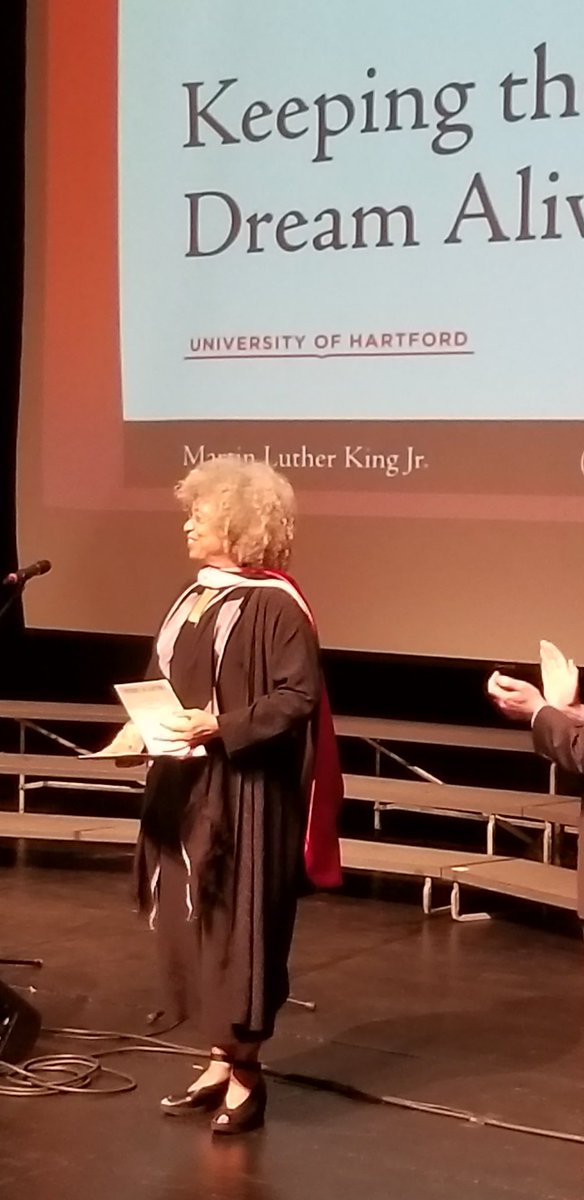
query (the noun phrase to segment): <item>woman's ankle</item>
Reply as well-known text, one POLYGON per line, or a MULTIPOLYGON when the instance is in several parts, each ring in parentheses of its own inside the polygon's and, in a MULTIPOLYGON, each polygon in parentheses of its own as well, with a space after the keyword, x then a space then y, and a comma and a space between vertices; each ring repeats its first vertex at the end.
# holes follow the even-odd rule
POLYGON ((200 1087, 212 1086, 216 1083, 226 1082, 230 1078, 231 1072, 231 1062, 227 1055, 219 1059, 217 1052, 213 1048, 208 1062, 201 1072, 197 1076, 188 1091, 198 1091, 200 1087))
POLYGON ((232 1067, 230 1085, 232 1081, 236 1090, 238 1088, 251 1092, 261 1076, 261 1065, 256 1058, 248 1060, 237 1060, 232 1067))

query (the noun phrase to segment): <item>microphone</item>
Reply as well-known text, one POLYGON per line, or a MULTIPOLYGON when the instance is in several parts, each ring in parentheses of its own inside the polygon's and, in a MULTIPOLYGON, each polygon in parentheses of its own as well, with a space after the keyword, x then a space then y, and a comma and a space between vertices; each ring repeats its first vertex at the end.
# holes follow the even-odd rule
POLYGON ((49 572, 52 567, 52 563, 48 560, 39 560, 28 566, 17 570, 6 575, 2 581, 2 585, 25 585, 32 577, 43 575, 49 572))

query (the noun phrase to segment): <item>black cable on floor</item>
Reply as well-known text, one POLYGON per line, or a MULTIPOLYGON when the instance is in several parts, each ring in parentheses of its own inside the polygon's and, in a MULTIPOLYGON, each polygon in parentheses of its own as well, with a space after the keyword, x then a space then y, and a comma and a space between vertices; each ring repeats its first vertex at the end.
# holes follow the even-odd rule
POLYGON ((0 1095, 18 1097, 44 1096, 67 1094, 114 1095, 135 1090, 137 1083, 134 1077, 104 1066, 93 1056, 57 1055, 37 1057, 26 1061, 22 1067, 14 1064, 0 1063, 0 1078, 7 1077, 7 1083, 0 1083, 0 1095), (97 1082, 99 1075, 117 1079, 120 1083, 116 1087, 100 1085, 92 1088, 90 1084, 97 1082), (59 1076, 59 1082, 54 1081, 51 1076, 59 1076))
MULTIPOLYGON (((67 1055, 47 1056, 29 1060, 20 1067, 0 1062, 0 1080, 3 1074, 12 1082, 0 1085, 0 1095, 31 1096, 62 1094, 111 1095, 134 1090, 138 1084, 132 1076, 102 1065, 100 1060, 108 1056, 127 1052, 164 1053, 206 1059, 209 1050, 168 1042, 153 1034, 130 1034, 119 1031, 86 1030, 79 1028, 45 1028, 43 1032, 52 1036, 89 1041, 112 1041, 129 1043, 108 1048, 86 1057, 67 1055), (117 1087, 91 1087, 101 1074, 112 1076, 121 1081, 117 1087), (51 1082, 45 1077, 53 1073, 65 1074, 65 1082, 51 1082)), ((584 1135, 508 1122, 466 1110, 393 1096, 379 1095, 325 1078, 263 1067, 267 1076, 288 1084, 329 1092, 360 1103, 393 1107, 459 1120, 466 1123, 584 1145, 584 1135)))
POLYGON ((206 1057, 206 1051, 181 1047, 152 1036, 128 1034, 118 1031, 96 1031, 72 1028, 44 1028, 45 1034, 86 1041, 118 1040, 132 1044, 107 1049, 90 1056, 50 1055, 29 1059, 20 1066, 0 1061, 0 1096, 27 1097, 71 1094, 99 1096, 114 1095, 135 1090, 138 1084, 133 1076, 105 1066, 100 1060, 109 1055, 132 1051, 183 1054, 198 1057, 206 1057), (105 1076, 119 1081, 115 1086, 104 1085, 100 1080, 105 1076))

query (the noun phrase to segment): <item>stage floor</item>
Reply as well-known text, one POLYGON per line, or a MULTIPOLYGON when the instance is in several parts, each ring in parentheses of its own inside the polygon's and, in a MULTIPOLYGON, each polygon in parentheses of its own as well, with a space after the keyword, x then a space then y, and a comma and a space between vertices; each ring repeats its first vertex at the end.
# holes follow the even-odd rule
MULTIPOLYGON (((318 1004, 314 1014, 287 1004, 264 1061, 273 1068, 337 1081, 373 1093, 467 1110, 507 1122, 584 1135, 584 950, 579 940, 561 931, 504 920, 455 926, 447 915, 427 918, 397 890, 398 902, 362 895, 351 893, 302 900, 292 963, 293 993, 318 1004)), ((77 1096, 17 1099, 0 1097, 0 1194, 4 1200, 250 1200, 352 1200, 362 1196, 372 1200, 581 1200, 584 1176, 584 1146, 395 1107, 367 1104, 345 1096, 272 1080, 266 1129, 244 1138, 211 1139, 207 1117, 172 1119, 159 1115, 158 1098, 190 1080, 189 1059, 133 1053, 106 1060, 137 1077, 138 1090, 119 1097, 77 1096)), ((72 848, 27 849, 15 864, 13 847, 0 850, 0 955, 42 955, 44 969, 0 968, 9 985, 34 982, 45 1024, 145 1032, 145 1015, 159 1007, 152 936, 132 911, 127 856, 112 847, 83 857, 72 848)), ((91 1052, 92 1046, 43 1036, 34 1052, 91 1052)), ((185 1027, 171 1036, 184 1044, 198 1045, 196 1029, 185 1027)))

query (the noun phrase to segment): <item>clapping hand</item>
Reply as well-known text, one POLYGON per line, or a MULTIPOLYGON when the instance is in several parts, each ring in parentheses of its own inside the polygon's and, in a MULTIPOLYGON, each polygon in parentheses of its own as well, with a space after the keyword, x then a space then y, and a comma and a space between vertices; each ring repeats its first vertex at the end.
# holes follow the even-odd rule
POLYGON ((559 648, 549 641, 541 640, 540 645, 540 653, 543 688, 543 693, 547 702, 554 707, 563 710, 579 704, 579 676, 578 669, 572 659, 567 660, 559 648))
POLYGON ((533 717, 545 703, 544 699, 540 691, 531 683, 504 675, 496 670, 489 678, 487 686, 488 693, 502 713, 511 719, 530 721, 533 717))

